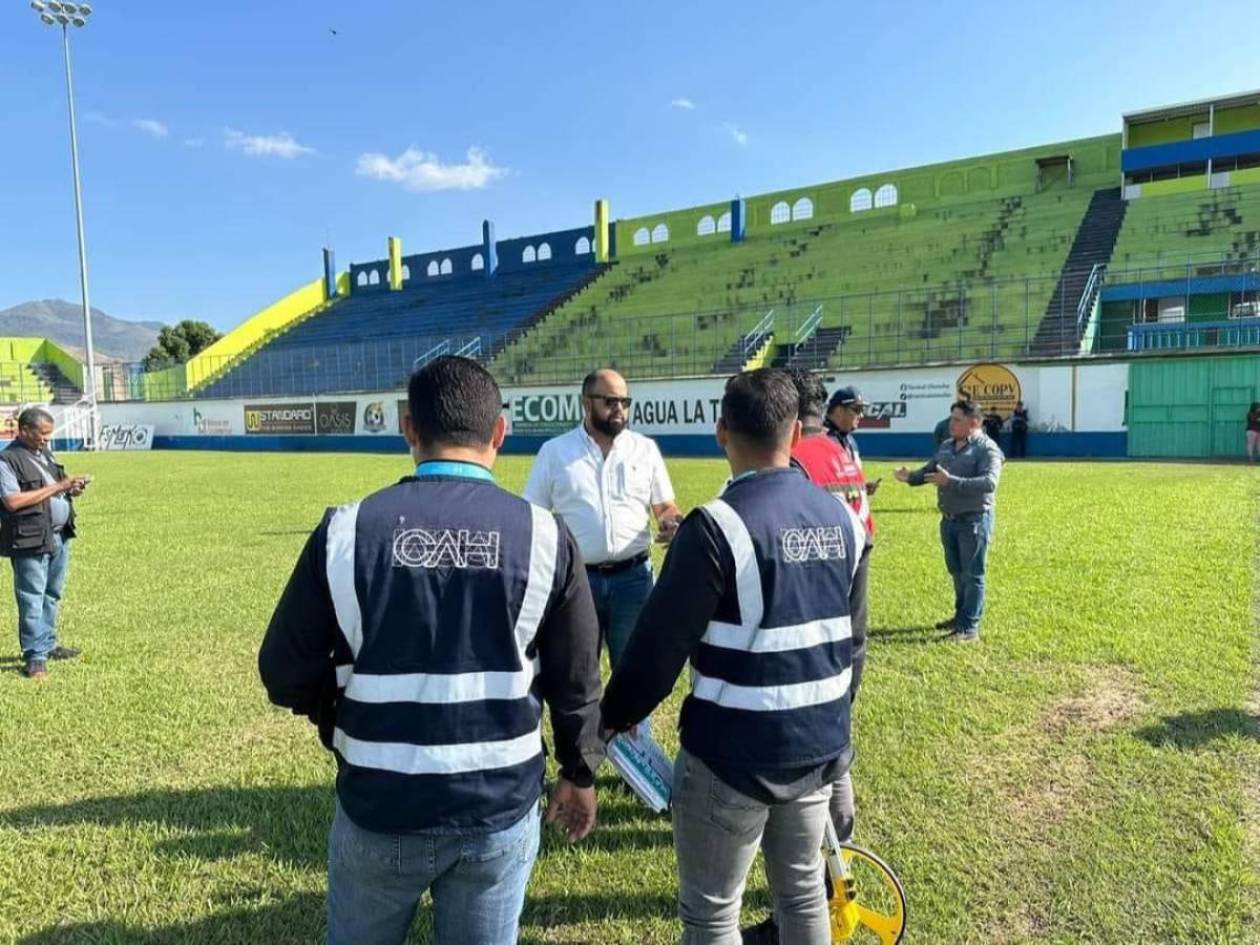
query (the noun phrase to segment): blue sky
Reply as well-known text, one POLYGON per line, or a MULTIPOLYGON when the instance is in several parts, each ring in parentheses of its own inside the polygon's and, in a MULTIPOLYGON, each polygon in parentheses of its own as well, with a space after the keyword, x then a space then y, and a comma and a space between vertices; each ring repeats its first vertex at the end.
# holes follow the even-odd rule
MULTIPOLYGON (((616 218, 784 187, 1118 130, 1121 112, 1260 86, 1254 47, 1255 0, 1219 0, 1202 16, 1177 3, 968 4, 799 2, 472 3, 225 0, 198 3, 98 0, 89 27, 72 35, 93 304, 119 317, 169 320, 198 316, 226 329, 276 297, 319 275, 319 247, 331 241, 340 265, 384 256, 387 235, 399 235, 406 253, 475 242, 487 216, 502 238, 588 223, 594 198, 609 197, 616 218)), ((0 20, 0 308, 37 297, 79 298, 60 35, 41 25, 24 0, 4 0, 0 20)))

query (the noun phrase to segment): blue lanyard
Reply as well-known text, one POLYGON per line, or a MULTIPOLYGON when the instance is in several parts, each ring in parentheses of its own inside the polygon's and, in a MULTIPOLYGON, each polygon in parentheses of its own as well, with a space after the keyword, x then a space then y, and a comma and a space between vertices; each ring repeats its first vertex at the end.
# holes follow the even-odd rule
POLYGON ((415 473, 416 477, 421 478, 443 476, 494 482, 494 477, 490 470, 471 462, 455 461, 442 461, 437 460, 423 462, 416 467, 415 473))

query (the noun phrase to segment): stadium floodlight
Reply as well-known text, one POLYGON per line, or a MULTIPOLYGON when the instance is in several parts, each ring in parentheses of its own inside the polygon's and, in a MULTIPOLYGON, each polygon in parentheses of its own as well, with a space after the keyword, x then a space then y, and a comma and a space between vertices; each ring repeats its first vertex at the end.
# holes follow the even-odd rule
POLYGON ((90 431, 87 444, 88 448, 95 448, 98 439, 99 421, 97 410, 95 363, 85 239, 73 87, 68 26, 72 24, 77 28, 84 27, 93 10, 88 3, 61 2, 63 0, 32 0, 31 7, 46 26, 60 25, 62 29, 64 61, 65 65, 74 192, 82 306, 84 323, 86 360, 83 399, 86 403, 90 431))

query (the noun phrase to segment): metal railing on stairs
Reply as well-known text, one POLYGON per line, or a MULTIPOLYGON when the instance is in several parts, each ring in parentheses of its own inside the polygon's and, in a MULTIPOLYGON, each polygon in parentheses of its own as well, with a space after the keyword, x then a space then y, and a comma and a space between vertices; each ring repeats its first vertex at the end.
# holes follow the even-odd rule
POLYGON ((761 346, 773 330, 775 309, 771 308, 766 314, 743 338, 741 344, 741 352, 745 361, 753 355, 761 346))
POLYGON ((1107 268, 1105 263, 1098 263, 1093 266, 1077 306, 1076 319, 1077 336, 1080 337, 1092 312, 1093 304, 1096 294, 1101 290, 1101 284, 1107 268))
POLYGON ((823 305, 819 304, 798 328, 794 336, 792 347, 793 357, 808 342, 812 339, 821 325, 823 305))

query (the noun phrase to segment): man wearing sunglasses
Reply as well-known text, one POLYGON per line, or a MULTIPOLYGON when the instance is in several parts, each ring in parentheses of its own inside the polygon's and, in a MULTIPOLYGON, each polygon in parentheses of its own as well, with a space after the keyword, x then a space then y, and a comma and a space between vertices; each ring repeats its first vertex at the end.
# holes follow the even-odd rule
POLYGON ((652 439, 628 429, 632 401, 626 381, 616 371, 605 369, 591 372, 582 383, 583 424, 542 444, 523 494, 527 500, 560 516, 575 536, 585 563, 603 638, 607 642, 611 665, 617 665, 652 586, 649 549, 652 540, 649 513, 658 520, 658 542, 668 544, 681 521, 671 482, 657 445, 652 439))

